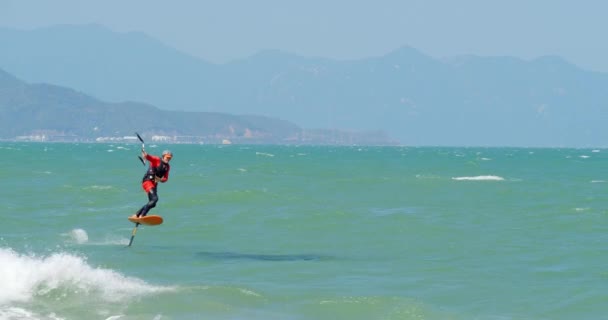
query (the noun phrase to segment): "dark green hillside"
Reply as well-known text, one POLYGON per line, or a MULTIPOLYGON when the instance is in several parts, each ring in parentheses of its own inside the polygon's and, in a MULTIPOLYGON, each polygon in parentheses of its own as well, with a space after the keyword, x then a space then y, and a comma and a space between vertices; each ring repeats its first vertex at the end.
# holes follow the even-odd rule
POLYGON ((169 136, 189 136, 225 138, 276 141, 299 134, 300 128, 290 122, 258 116, 239 116, 217 113, 165 111, 149 105, 135 102, 108 103, 68 88, 46 84, 28 84, 5 72, 0 69, 0 137, 5 138, 34 134, 42 134, 60 136, 77 136, 87 140, 102 136, 117 136, 132 135, 134 130, 169 136))

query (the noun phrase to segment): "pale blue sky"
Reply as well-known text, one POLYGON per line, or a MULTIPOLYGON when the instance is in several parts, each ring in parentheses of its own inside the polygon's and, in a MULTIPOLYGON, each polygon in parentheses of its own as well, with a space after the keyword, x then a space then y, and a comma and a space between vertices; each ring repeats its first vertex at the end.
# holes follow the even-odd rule
POLYGON ((220 63, 249 56, 263 49, 277 49, 305 56, 314 56, 341 59, 354 59, 382 55, 402 46, 412 46, 431 56, 440 57, 462 54, 513 56, 529 59, 544 55, 558 55, 579 66, 591 70, 608 72, 608 45, 605 34, 608 29, 608 1, 594 0, 569 1, 561 0, 511 0, 507 1, 479 0, 377 0, 373 1, 323 0, 292 1, 288 0, 175 0, 171 1, 143 0, 52 0, 0 0, 0 27, 27 29, 62 24, 77 24, 98 23, 118 32, 141 31, 177 49, 213 62, 220 63))

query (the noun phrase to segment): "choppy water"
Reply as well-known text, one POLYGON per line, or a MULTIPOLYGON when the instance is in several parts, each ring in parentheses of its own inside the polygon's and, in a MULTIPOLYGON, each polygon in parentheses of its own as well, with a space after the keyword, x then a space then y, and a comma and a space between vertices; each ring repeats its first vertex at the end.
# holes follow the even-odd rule
MULTIPOLYGON (((7 143, 0 143, 0 218, 0 319, 502 319, 606 319, 608 295, 607 150, 575 149, 340 147, 230 146, 173 145, 174 156, 169 182, 159 187, 160 203, 153 212, 165 217, 163 226, 139 228, 132 247, 126 248, 133 226, 126 218, 147 201, 139 183, 145 169, 137 158, 139 145, 7 143)), ((147 149, 158 154, 166 145, 147 149)))

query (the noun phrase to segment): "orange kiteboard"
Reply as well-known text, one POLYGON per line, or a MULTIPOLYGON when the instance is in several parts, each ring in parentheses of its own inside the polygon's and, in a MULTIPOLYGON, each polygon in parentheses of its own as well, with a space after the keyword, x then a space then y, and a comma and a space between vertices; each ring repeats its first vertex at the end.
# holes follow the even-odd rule
POLYGON ((128 220, 134 223, 138 223, 140 224, 153 226, 154 225, 159 225, 163 223, 163 219, 161 216, 157 215, 149 215, 137 218, 136 215, 131 215, 133 216, 128 217, 128 220))

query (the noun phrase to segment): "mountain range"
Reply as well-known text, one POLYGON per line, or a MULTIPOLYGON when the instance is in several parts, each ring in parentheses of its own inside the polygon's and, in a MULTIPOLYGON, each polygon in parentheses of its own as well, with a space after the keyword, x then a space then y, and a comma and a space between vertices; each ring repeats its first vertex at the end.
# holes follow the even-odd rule
POLYGON ((0 50, 0 68, 30 83, 49 83, 72 88, 108 102, 110 108, 122 108, 125 101, 140 101, 138 108, 154 106, 167 111, 200 112, 241 115, 255 115, 282 120, 306 128, 384 131, 405 145, 418 145, 578 147, 607 145, 605 124, 608 119, 608 74, 584 70, 556 56, 546 56, 528 61, 512 57, 491 57, 465 56, 433 58, 411 47, 403 47, 383 56, 344 61, 300 56, 274 50, 264 51, 247 58, 223 64, 214 64, 178 51, 143 33, 117 33, 98 25, 69 26, 65 25, 33 30, 0 29, 0 39, 4 50, 0 50))
POLYGON ((172 111, 162 110, 151 105, 135 102, 109 103, 69 88, 45 83, 29 84, 0 69, 0 135, 0 139, 19 139, 42 141, 122 141, 133 136, 135 130, 166 142, 187 143, 215 143, 236 142, 240 143, 305 144, 363 144, 380 145, 395 144, 382 132, 346 132, 335 130, 305 130, 288 121, 261 116, 187 111, 172 111))

